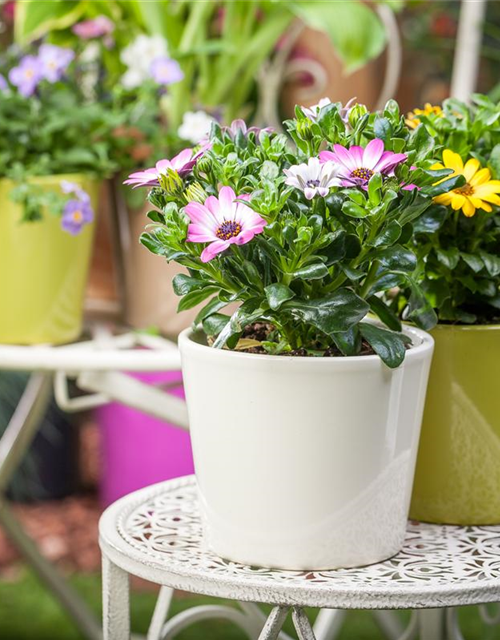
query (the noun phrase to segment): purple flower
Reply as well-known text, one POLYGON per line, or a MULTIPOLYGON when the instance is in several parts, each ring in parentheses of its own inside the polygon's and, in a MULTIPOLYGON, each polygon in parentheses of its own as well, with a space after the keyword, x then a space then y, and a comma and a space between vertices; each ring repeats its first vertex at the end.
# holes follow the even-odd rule
POLYGON ((379 139, 374 139, 364 148, 360 146, 351 146, 349 150, 338 144, 334 144, 334 152, 324 151, 319 154, 321 162, 332 162, 339 165, 340 170, 339 175, 342 179, 342 185, 348 187, 357 186, 366 189, 370 178, 376 173, 380 173, 384 176, 393 176, 395 167, 400 163, 405 161, 407 157, 405 154, 388 151, 384 151, 384 142, 379 139))
POLYGON ((150 72, 153 79, 156 83, 163 86, 172 84, 180 81, 184 78, 184 74, 178 62, 166 56, 162 56, 154 59, 150 66, 150 72))
POLYGON ((100 15, 95 18, 77 23, 72 28, 73 33, 83 40, 86 40, 106 36, 110 34, 114 31, 115 25, 110 19, 103 15, 100 15))
POLYGON ((255 126, 248 128, 244 120, 240 119, 237 119, 232 121, 231 125, 222 127, 222 131, 228 134, 233 140, 240 131, 245 137, 249 135, 247 134, 254 133, 257 137, 262 131, 270 133, 275 130, 271 127, 263 128, 255 127, 255 126))
POLYGON ((187 242, 210 243, 203 251, 201 255, 201 262, 208 262, 225 250, 232 244, 242 245, 248 243, 257 234, 261 233, 267 222, 249 207, 241 202, 235 202, 236 198, 249 200, 249 195, 237 196, 231 187, 225 186, 220 189, 219 198, 210 195, 203 205, 197 202, 191 202, 184 208, 191 221, 188 230, 187 242))
POLYGON ((124 184, 131 185, 135 188, 143 186, 148 187, 158 186, 161 175, 166 175, 169 169, 173 170, 181 177, 190 172, 206 149, 205 147, 197 153, 193 155, 193 149, 187 148, 182 151, 176 156, 170 160, 166 159, 158 161, 155 167, 147 169, 143 171, 136 172, 131 174, 128 179, 124 181, 124 184))
POLYGON ((309 107, 302 107, 302 111, 306 117, 312 121, 316 121, 317 118, 321 109, 327 105, 331 104, 331 100, 327 97, 323 97, 325 98, 320 99, 318 103, 309 107))
POLYGON ((30 97, 35 91, 40 81, 43 77, 42 63, 38 58, 32 55, 25 55, 19 62, 18 66, 11 69, 9 73, 9 79, 12 85, 17 86, 19 93, 25 97, 30 97))
POLYGON ((42 66, 42 77, 52 83, 59 81, 63 76, 69 64, 71 63, 75 56, 74 52, 70 49, 64 48, 49 44, 42 44, 39 49, 39 59, 42 66))
POLYGON ((60 181, 60 187, 63 193, 68 194, 75 194, 79 200, 86 202, 90 202, 90 197, 78 184, 74 183, 64 180, 60 181))
POLYGON ((308 200, 312 200, 316 195, 323 197, 327 196, 331 187, 340 186, 341 183, 338 177, 340 167, 332 162, 325 162, 321 163, 318 157, 311 157, 307 163, 292 166, 288 169, 283 170, 286 176, 285 184, 299 189, 303 191, 305 196, 308 200))
POLYGON ((4 76, 0 74, 0 92, 8 91, 9 87, 9 86, 4 76))
POLYGON ((73 235, 79 234, 83 227, 83 226, 92 222, 94 218, 93 210, 89 200, 75 199, 71 199, 65 204, 61 221, 61 226, 63 230, 73 235))

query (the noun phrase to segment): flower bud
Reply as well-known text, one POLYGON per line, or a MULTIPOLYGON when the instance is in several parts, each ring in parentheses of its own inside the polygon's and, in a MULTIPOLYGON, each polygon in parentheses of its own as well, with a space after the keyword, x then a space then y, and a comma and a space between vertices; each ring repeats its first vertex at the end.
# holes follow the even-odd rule
POLYGON ((206 192, 198 182, 194 182, 187 187, 184 193, 184 197, 186 200, 186 202, 197 202, 203 205, 208 196, 206 192))
POLYGON ((364 115, 368 113, 368 110, 366 106, 362 104, 355 104, 350 110, 348 117, 348 121, 350 125, 354 128, 356 124, 364 115))
POLYGON ((159 182, 161 187, 166 191, 171 194, 182 190, 183 184, 182 180, 177 171, 176 171, 168 167, 166 173, 162 173, 159 177, 159 182))
POLYGON ((311 140, 313 136, 312 131, 312 127, 313 123, 308 119, 306 119, 297 121, 296 129, 299 136, 302 140, 311 140))

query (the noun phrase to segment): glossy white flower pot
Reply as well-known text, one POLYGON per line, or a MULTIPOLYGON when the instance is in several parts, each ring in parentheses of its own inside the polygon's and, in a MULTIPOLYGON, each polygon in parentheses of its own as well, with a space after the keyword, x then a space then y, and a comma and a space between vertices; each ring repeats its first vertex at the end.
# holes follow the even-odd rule
POLYGON ((246 564, 295 570, 314 570, 360 566, 384 560, 397 553, 404 540, 427 382, 433 349, 432 336, 415 328, 404 328, 414 341, 401 368, 389 370, 377 356, 334 358, 268 356, 213 349, 204 344, 203 337, 186 330, 179 337, 196 472, 208 545, 218 556, 246 564))

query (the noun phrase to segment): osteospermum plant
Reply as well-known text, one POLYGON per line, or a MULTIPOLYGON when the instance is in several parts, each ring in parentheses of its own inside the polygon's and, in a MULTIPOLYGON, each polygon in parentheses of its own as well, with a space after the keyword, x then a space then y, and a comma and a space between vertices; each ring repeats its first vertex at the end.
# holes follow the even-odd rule
POLYGON ((396 103, 391 101, 382 113, 370 113, 361 105, 344 106, 326 101, 308 110, 297 108, 295 119, 285 123, 291 137, 268 130, 249 129, 240 120, 227 127, 213 126, 209 140, 182 155, 140 175, 131 176, 130 183, 150 187, 149 200, 155 209, 148 214, 152 223, 140 241, 153 252, 185 267, 188 273, 175 276, 173 287, 180 297, 179 312, 204 303, 194 323, 203 328, 213 348, 246 349, 258 353, 317 356, 352 356, 376 352, 390 368, 402 363, 409 340, 403 333, 399 317, 381 298, 382 293, 396 286, 411 288, 406 314, 420 327, 431 328, 436 318, 413 275, 418 261, 413 251, 406 247, 414 234, 414 225, 432 204, 432 198, 462 181, 454 176, 432 186, 444 173, 430 169, 430 148, 420 149, 410 137, 396 103), (238 303, 232 316, 223 312, 230 303, 238 303))
MULTIPOLYGON (((407 123, 413 143, 432 148, 433 169, 446 175, 445 181, 452 177, 459 179, 460 183, 436 196, 433 204, 417 222, 411 246, 418 259, 418 266, 415 276, 442 323, 483 324, 498 322, 500 315, 500 105, 481 95, 475 95, 470 107, 456 100, 446 100, 442 106, 426 105, 425 109, 416 110, 408 116, 407 123)), ((396 311, 404 309, 411 291, 403 286, 392 305, 396 311)))

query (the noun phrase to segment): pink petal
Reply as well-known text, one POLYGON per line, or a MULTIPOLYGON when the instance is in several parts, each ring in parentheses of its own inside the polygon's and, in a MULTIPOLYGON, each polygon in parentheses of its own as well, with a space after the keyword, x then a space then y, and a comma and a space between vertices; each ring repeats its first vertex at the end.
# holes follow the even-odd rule
POLYGON ((202 205, 197 202, 191 202, 186 205, 185 210, 186 214, 187 214, 192 222, 197 223, 205 227, 210 227, 214 225, 215 221, 211 213, 206 206, 202 205))
POLYGON ((219 192, 219 196, 220 210, 225 219, 232 219, 233 207, 233 203, 236 198, 236 194, 232 188, 228 186, 223 186, 219 192))
POLYGON ((363 157, 363 166, 366 168, 373 169, 377 164, 381 158, 384 151, 384 144, 381 139, 375 138, 368 143, 364 150, 363 157))
POLYGON ((394 168, 398 164, 405 161, 408 157, 404 154, 401 153, 385 152, 382 157, 376 166, 374 170, 381 172, 386 172, 394 168))
POLYGON ((156 171, 158 174, 166 172, 168 168, 172 168, 172 165, 169 159, 164 159, 159 161, 156 164, 156 171))
POLYGON ((346 148, 339 144, 335 144, 334 149, 338 159, 343 164, 352 171, 357 168, 356 160, 355 159, 346 148))
POLYGON ((178 171, 184 167, 192 158, 193 153, 192 149, 188 148, 183 150, 171 160, 171 164, 174 169, 178 171))
POLYGON ((200 225, 190 224, 188 228, 188 232, 187 241, 192 242, 211 242, 217 240, 217 237, 214 232, 200 225))
POLYGON ((220 209, 221 209, 219 201, 215 196, 209 196, 205 201, 205 207, 210 211, 213 216, 219 223, 223 223, 223 218, 221 215, 220 209))
POLYGON ((252 240, 256 234, 256 232, 255 231, 250 229, 246 229, 236 237, 232 238, 231 238, 230 242, 239 245, 245 244, 252 240))
POLYGON ((336 155, 332 152, 327 150, 320 152, 319 157, 321 163, 325 163, 329 161, 332 161, 338 163, 338 159, 336 155))
POLYGON ((230 241, 219 240, 212 242, 209 246, 205 248, 201 255, 201 261, 206 263, 213 259, 216 255, 222 252, 230 245, 230 241))
POLYGON ((354 159, 356 163, 357 167, 363 167, 363 158, 364 148, 360 146, 351 146, 349 150, 349 151, 351 155, 354 159))
POLYGON ((304 191, 304 193, 305 197, 309 200, 311 200, 314 198, 316 191, 314 188, 306 187, 304 191))

